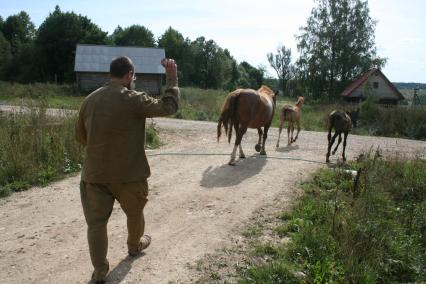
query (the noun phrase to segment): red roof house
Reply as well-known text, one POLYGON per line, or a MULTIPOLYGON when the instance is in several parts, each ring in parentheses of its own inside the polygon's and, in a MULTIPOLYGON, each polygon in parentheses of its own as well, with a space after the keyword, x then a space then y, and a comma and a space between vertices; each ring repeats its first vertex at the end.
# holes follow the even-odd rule
POLYGON ((369 92, 379 103, 392 104, 397 104, 397 102, 404 99, 404 97, 379 69, 373 68, 363 75, 358 79, 348 86, 340 95, 347 101, 356 101, 358 102, 367 98, 368 94, 365 92, 369 92))

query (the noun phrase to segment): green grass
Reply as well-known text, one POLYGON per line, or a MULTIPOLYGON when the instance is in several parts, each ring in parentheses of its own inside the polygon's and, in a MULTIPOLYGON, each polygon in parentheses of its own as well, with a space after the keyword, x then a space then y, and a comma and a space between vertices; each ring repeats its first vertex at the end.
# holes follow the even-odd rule
MULTIPOLYGON (((359 115, 358 127, 352 130, 352 134, 396 137, 426 140, 426 108, 396 108, 386 109, 375 107, 362 107, 366 110, 359 115)), ((0 82, 0 104, 31 105, 36 104, 41 100, 46 101, 46 106, 51 108, 78 109, 83 99, 83 95, 75 91, 74 85, 33 84, 25 85, 0 82)), ((171 117, 183 119, 206 121, 218 121, 221 107, 228 93, 222 90, 205 90, 197 88, 183 87, 181 93, 180 109, 171 117)), ((348 105, 336 104, 325 104, 311 103, 307 97, 301 113, 301 126, 303 130, 322 131, 327 131, 327 116, 333 109, 348 109, 348 105)), ((284 104, 294 104, 296 100, 279 96, 277 100, 277 106, 272 125, 274 127, 279 127, 279 111, 284 104)))
POLYGON ((258 256, 266 255, 273 258, 270 262, 251 267, 245 271, 239 283, 424 283, 426 279, 426 208, 426 161, 417 159, 413 160, 381 159, 368 154, 362 161, 351 163, 347 168, 356 170, 362 168, 359 187, 355 190, 352 176, 342 168, 319 170, 310 181, 303 185, 305 193, 291 213, 284 213, 279 216, 280 223, 275 230, 275 235, 292 239, 287 246, 266 244, 254 246, 254 254, 258 256))
POLYGON ((30 113, 24 114, 12 114, 4 115, 0 117, 0 159, 0 196, 3 197, 8 195, 13 192, 25 190, 32 185, 45 185, 49 182, 60 178, 70 173, 75 172, 80 170, 82 158, 82 149, 77 143, 74 138, 74 125, 76 117, 65 118, 60 120, 47 117, 43 108, 33 109, 30 113))
POLYGON ((83 95, 76 91, 75 87, 72 85, 60 85, 44 83, 26 84, 27 85, 21 84, 5 82, 0 82, 0 103, 14 105, 31 105, 38 104, 41 99, 46 103, 46 107, 51 108, 78 109, 84 98, 83 95))

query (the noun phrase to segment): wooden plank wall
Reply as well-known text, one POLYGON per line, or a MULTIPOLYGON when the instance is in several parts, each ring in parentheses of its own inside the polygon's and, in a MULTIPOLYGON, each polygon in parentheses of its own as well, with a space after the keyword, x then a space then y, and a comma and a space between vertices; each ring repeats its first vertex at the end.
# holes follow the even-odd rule
MULTIPOLYGON (((79 90, 86 92, 90 92, 95 90, 103 85, 110 80, 109 73, 86 73, 77 73, 77 83, 79 90)), ((137 74, 136 77, 137 78, 135 83, 136 87, 136 90, 146 92, 151 95, 159 95, 161 87, 161 74, 137 74)))

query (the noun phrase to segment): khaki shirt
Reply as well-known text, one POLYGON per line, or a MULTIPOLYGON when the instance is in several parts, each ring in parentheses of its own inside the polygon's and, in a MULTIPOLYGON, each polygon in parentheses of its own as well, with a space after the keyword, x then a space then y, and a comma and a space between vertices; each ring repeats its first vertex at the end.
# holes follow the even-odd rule
POLYGON ((81 178, 84 181, 92 183, 122 183, 143 181, 150 176, 150 168, 145 153, 145 121, 147 117, 154 117, 171 115, 177 111, 180 92, 178 87, 169 87, 159 99, 148 96, 146 93, 129 90, 116 82, 111 81, 104 86, 98 89, 85 98, 81 106, 75 128, 75 134, 77 141, 85 146, 85 156, 81 178))

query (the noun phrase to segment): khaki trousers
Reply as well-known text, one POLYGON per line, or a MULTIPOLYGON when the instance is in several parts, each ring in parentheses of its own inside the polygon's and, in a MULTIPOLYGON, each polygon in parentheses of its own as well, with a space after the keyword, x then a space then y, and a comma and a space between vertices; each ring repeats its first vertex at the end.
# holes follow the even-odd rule
POLYGON ((81 181, 80 186, 81 201, 86 221, 88 226, 87 235, 91 260, 94 267, 93 279, 100 280, 105 278, 109 270, 109 264, 107 258, 108 243, 107 228, 107 224, 113 208, 114 201, 117 200, 127 217, 127 223, 128 235, 127 244, 129 250, 136 250, 139 246, 140 240, 144 233, 145 222, 143 212, 144 207, 148 200, 148 185, 146 180, 142 182, 128 183, 107 184, 89 183, 81 181))

